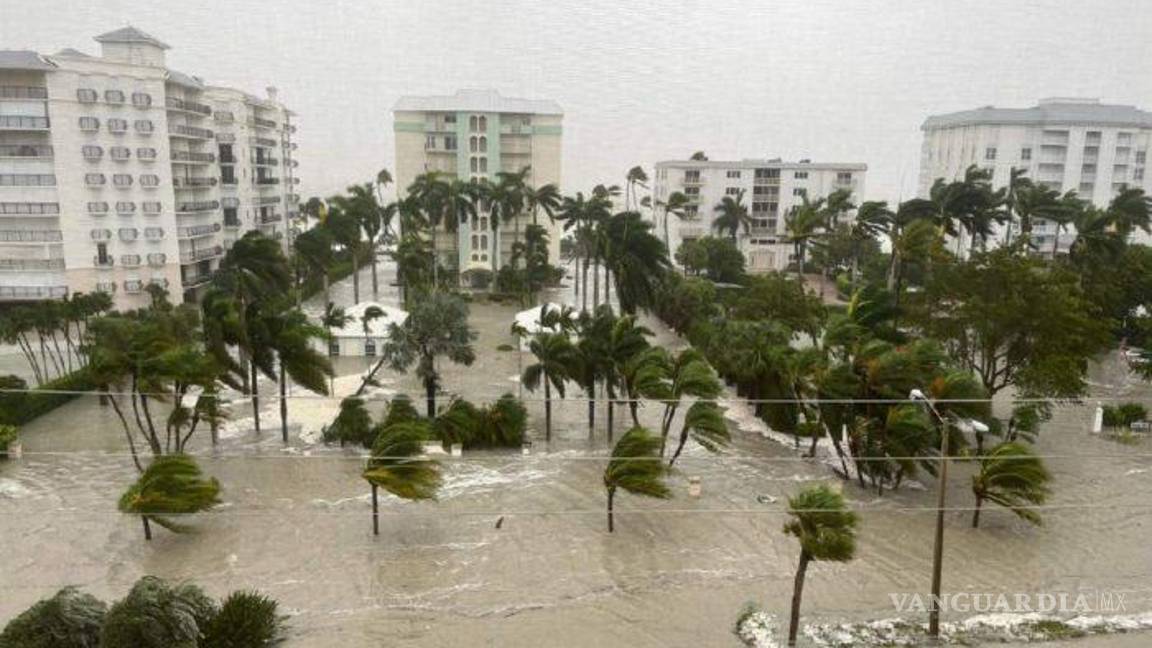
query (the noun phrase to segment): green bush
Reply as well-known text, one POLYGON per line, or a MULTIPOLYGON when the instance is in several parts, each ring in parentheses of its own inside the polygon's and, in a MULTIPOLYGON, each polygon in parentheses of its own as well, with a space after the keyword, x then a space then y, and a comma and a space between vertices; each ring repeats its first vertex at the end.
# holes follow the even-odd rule
POLYGON ((434 436, 442 441, 445 446, 458 443, 467 449, 492 448, 518 448, 523 444, 526 427, 527 413, 522 403, 511 394, 504 394, 496 403, 483 407, 478 407, 463 399, 454 400, 451 404, 435 421, 432 430, 434 436))
MULTIPOLYGON (((78 394, 57 392, 94 391, 99 387, 93 383, 85 369, 80 369, 68 375, 49 381, 32 391, 20 394, 14 393, 0 393, 0 424, 21 426, 39 417, 76 398, 78 394)), ((0 387, 7 389, 26 389, 24 381, 14 376, 8 376, 0 380, 0 387)))
POLYGON ((1103 425, 1107 427, 1127 427, 1136 422, 1147 420, 1148 416, 1147 410, 1142 404, 1129 402, 1121 404, 1117 406, 1103 406, 1103 425))
POLYGON ((323 443, 337 442, 342 446, 348 443, 356 443, 370 449, 375 439, 370 415, 367 410, 363 399, 351 396, 345 398, 341 401, 339 413, 332 423, 322 429, 321 436, 323 443))
POLYGON ((506 344, 501 344, 496 347, 496 350, 500 352, 508 352, 516 350, 513 345, 505 343, 506 344))
POLYGON ((284 617, 277 614, 277 602, 256 592, 238 591, 229 595, 223 602, 219 610, 203 630, 203 639, 200 645, 212 648, 261 648, 274 645, 280 640, 284 617))
POLYGON ((7 456, 9 445, 18 439, 18 429, 14 426, 0 424, 0 456, 7 456))
POLYGON ((66 587, 50 598, 40 601, 10 621, 0 635, 0 648, 97 648, 100 644, 101 627, 106 613, 106 605, 91 595, 82 593, 76 587, 66 587))
POLYGON ((139 580, 125 598, 112 606, 106 615, 100 648, 197 648, 202 628, 206 628, 216 613, 215 603, 196 585, 183 583, 174 586, 154 576, 145 576, 139 580))

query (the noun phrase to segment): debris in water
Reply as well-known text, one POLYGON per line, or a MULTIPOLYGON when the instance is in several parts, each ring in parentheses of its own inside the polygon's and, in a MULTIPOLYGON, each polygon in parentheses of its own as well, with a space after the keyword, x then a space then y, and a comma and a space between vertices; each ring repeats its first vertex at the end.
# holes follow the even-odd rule
POLYGON ((502 516, 496 521, 495 526, 496 529, 501 529, 504 521, 504 516, 502 516))

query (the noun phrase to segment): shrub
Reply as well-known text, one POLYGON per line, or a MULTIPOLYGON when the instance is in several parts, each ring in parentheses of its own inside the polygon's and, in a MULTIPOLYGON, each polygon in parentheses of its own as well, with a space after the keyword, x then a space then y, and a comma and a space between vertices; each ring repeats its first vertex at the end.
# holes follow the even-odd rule
POLYGON ((18 429, 14 426, 0 424, 0 456, 6 457, 8 453, 8 449, 9 445, 18 439, 18 429))
POLYGON ((111 607, 106 615, 100 648, 197 648, 202 628, 206 627, 216 613, 215 603, 198 587, 191 584, 170 585, 161 579, 151 576, 145 576, 139 580, 125 598, 111 607))
POLYGON ((1136 422, 1147 420, 1148 415, 1147 410, 1142 404, 1129 402, 1121 404, 1117 406, 1103 406, 1103 425, 1107 427, 1126 427, 1136 422))
POLYGON ((91 595, 82 593, 76 587, 66 587, 50 598, 40 601, 10 621, 0 635, 0 648, 97 648, 100 644, 101 627, 106 613, 106 605, 91 595))
POLYGON ((200 645, 214 648, 260 648, 274 645, 280 640, 284 617, 277 614, 277 602, 256 592, 238 591, 229 595, 223 602, 219 610, 203 630, 203 640, 200 645))
POLYGON ((391 402, 387 414, 382 423, 383 426, 388 426, 395 423, 416 421, 421 418, 412 401, 407 395, 397 395, 391 402))
MULTIPOLYGON (((0 424, 4 424, 21 426, 39 417, 76 398, 78 394, 57 392, 92 391, 98 389, 84 368, 45 383, 33 391, 19 394, 13 393, 0 393, 0 424)), ((24 389, 28 386, 16 376, 7 376, 0 380, 0 388, 9 389, 24 389)))
POLYGON ((370 417, 363 400, 357 397, 346 397, 341 401, 339 413, 332 423, 322 429, 322 441, 326 443, 338 442, 342 446, 347 443, 357 443, 366 448, 370 448, 375 438, 370 417))
POLYGON ((514 346, 510 344, 505 343, 497 346, 496 350, 500 352, 509 352, 515 350, 514 346))
POLYGON ((435 437, 440 439, 446 445, 461 443, 465 449, 490 448, 518 448, 523 444, 527 418, 526 407, 511 394, 504 394, 497 402, 481 408, 463 399, 454 400, 451 404, 435 421, 432 430, 435 437))

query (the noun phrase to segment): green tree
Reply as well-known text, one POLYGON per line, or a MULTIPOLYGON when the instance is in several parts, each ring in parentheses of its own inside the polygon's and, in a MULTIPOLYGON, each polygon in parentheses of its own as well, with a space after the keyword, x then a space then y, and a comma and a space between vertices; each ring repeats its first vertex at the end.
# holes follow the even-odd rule
POLYGON ((608 529, 610 533, 614 531, 614 500, 618 489, 637 495, 664 499, 671 498, 671 491, 665 483, 666 470, 659 453, 660 441, 644 428, 638 426, 629 430, 614 446, 611 458, 604 472, 603 481, 607 494, 607 509, 608 529))
POLYGON ((322 440, 326 443, 337 442, 342 446, 346 443, 357 443, 366 448, 371 448, 375 439, 371 418, 367 410, 363 399, 353 396, 342 398, 337 416, 330 425, 326 426, 322 429, 322 440))
POLYGON ((712 227, 721 233, 728 232, 731 241, 735 246, 739 231, 743 230, 745 234, 748 234, 753 221, 747 207, 743 202, 745 192, 741 188, 734 198, 726 195, 713 208, 718 214, 713 221, 712 227))
POLYGON ((312 323, 302 311, 280 305, 270 304, 260 316, 259 324, 263 329, 262 334, 276 359, 277 381, 279 385, 279 402, 283 443, 288 443, 287 411, 288 407, 287 386, 289 378, 297 385, 315 394, 328 396, 328 379, 335 375, 331 363, 325 355, 315 350, 314 341, 327 339, 328 335, 324 328, 312 323))
POLYGON ((395 371, 406 372, 414 366, 417 377, 421 379, 426 392, 427 416, 434 419, 436 412, 436 394, 442 377, 436 367, 436 358, 441 356, 456 364, 469 366, 476 360, 472 343, 478 335, 468 324, 469 310, 467 303, 459 297, 438 292, 416 301, 403 324, 392 324, 389 329, 389 338, 382 347, 381 358, 365 379, 358 391, 357 396, 370 384, 378 370, 385 365, 395 371))
POLYGON ((414 420, 383 425, 377 435, 368 464, 362 476, 371 486, 373 513, 373 535, 379 535, 377 489, 382 488, 395 496, 409 500, 421 500, 434 499, 442 482, 439 462, 424 457, 424 442, 431 437, 428 421, 414 420))
POLYGON ((730 442, 730 434, 721 408, 713 402, 705 401, 696 401, 691 404, 685 413, 678 443, 668 465, 670 469, 680 455, 687 441, 690 437, 708 451, 715 452, 730 442))
POLYGON ((701 352, 691 347, 682 351, 670 360, 666 377, 666 385, 657 394, 665 404, 661 425, 661 457, 665 454, 668 437, 678 409, 686 397, 709 400, 714 399, 720 394, 721 384, 715 373, 701 352))
POLYGON ((123 513, 140 515, 146 540, 151 540, 150 520, 175 533, 187 532, 187 527, 170 519, 171 515, 182 516, 204 511, 218 503, 219 484, 214 478, 204 479, 197 463, 188 455, 168 455, 155 458, 141 476, 120 498, 118 508, 123 513))
POLYGON ((791 241, 797 266, 797 279, 803 286, 803 276, 806 256, 809 245, 823 233, 828 224, 828 216, 825 208, 826 200, 822 198, 812 202, 805 193, 801 197, 802 203, 791 208, 785 219, 785 227, 788 239, 791 241))
POLYGON ((668 225, 670 216, 674 216, 681 220, 687 220, 689 216, 687 208, 690 202, 686 194, 680 191, 673 191, 669 195, 666 201, 656 201, 656 206, 663 211, 663 216, 662 220, 663 226, 664 241, 667 255, 671 256, 672 252, 670 248, 669 237, 669 229, 668 225))
POLYGON ((0 636, 0 648, 95 648, 99 645, 102 626, 107 609, 105 604, 93 596, 82 592, 72 585, 62 589, 50 598, 38 602, 8 622, 0 636))
POLYGON ((200 643, 203 628, 207 627, 217 612, 215 604, 198 586, 186 583, 171 585, 157 577, 145 576, 138 580, 125 598, 111 606, 105 618, 100 646, 104 648, 196 648, 200 643))
POLYGON ((296 257, 300 263, 305 274, 320 277, 322 285, 322 290, 325 304, 330 301, 330 268, 334 259, 333 248, 334 240, 328 230, 322 227, 316 227, 301 233, 294 238, 293 245, 296 257))
POLYGON ((972 477, 972 490, 976 500, 972 521, 972 528, 978 527, 982 505, 986 501, 1005 507, 1024 520, 1037 525, 1041 524, 1041 516, 1033 507, 1044 504, 1050 491, 1048 484, 1051 478, 1042 460, 1023 444, 1015 442, 1005 442, 990 448, 988 452, 978 458, 978 470, 972 477))
POLYGON ((201 646, 216 648, 269 648, 278 644, 282 641, 284 617, 278 613, 278 603, 273 599, 254 591, 237 591, 231 593, 222 603, 219 609, 202 630, 201 646))
POLYGON ((663 243, 649 231, 654 226, 637 212, 620 212, 603 223, 606 267, 614 279, 617 299, 622 312, 632 314, 639 308, 649 309, 653 306, 659 282, 671 266, 663 243))
POLYGON ((795 646, 798 632, 801 602, 808 564, 813 561, 848 562, 854 557, 856 545, 855 529, 858 521, 856 514, 848 509, 841 494, 824 485, 805 488, 793 497, 789 498, 789 520, 784 527, 784 532, 797 538, 801 549, 792 598, 788 645, 795 646))
POLYGON ((537 361, 525 368, 521 380, 526 388, 534 392, 543 384, 545 399, 545 418, 546 440, 550 442, 551 436, 552 406, 551 392, 554 388, 562 399, 565 393, 565 384, 576 362, 577 354, 576 350, 566 333, 541 332, 535 334, 529 343, 529 349, 537 361))

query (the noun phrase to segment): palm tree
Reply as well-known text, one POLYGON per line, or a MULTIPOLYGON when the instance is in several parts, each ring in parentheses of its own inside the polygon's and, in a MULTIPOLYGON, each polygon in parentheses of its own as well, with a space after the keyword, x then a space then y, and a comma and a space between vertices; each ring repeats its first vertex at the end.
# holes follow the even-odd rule
POLYGON ((712 224, 712 228, 722 233, 727 230, 733 243, 737 243, 738 232, 742 229, 747 235, 753 222, 747 207, 743 202, 745 191, 741 188, 737 193, 735 198, 726 194, 714 208, 718 213, 712 224))
POLYGON ((617 301, 622 312, 632 314, 639 308, 649 309, 654 304, 657 293, 657 286, 671 266, 664 243, 651 233, 654 224, 637 212, 621 212, 608 219, 601 228, 605 263, 614 280, 617 301))
POLYGON ((851 225, 850 233, 853 244, 853 251, 851 271, 851 282, 854 287, 858 279, 860 258, 863 253, 863 247, 864 243, 886 234, 890 231, 895 215, 888 207, 887 201, 866 201, 860 205, 855 218, 851 225))
POLYGON ((687 219, 687 212, 686 208, 690 202, 686 194, 680 191, 675 191, 670 194, 665 202, 657 201, 657 206, 663 209, 663 230, 666 253, 671 258, 669 230, 668 224, 669 220, 669 216, 674 216, 681 220, 687 219))
POLYGON ((186 531, 186 527, 169 519, 167 515, 187 515, 205 510, 218 503, 219 484, 214 478, 204 479, 199 467, 190 456, 177 454, 155 457, 140 477, 120 498, 118 508, 122 512, 141 516, 146 540, 151 540, 150 520, 176 533, 186 531))
POLYGON ((384 207, 381 216, 382 234, 385 239, 391 239, 392 235, 392 218, 397 214, 397 203, 389 203, 385 200, 384 191, 387 186, 393 183, 393 178, 390 172, 387 168, 382 168, 377 174, 375 180, 375 186, 378 204, 384 207))
POLYGON ((1093 262, 1117 259, 1124 249, 1125 242, 1114 229, 1110 214, 1090 205, 1078 213, 1075 223, 1076 237, 1070 247, 1069 254, 1072 262, 1083 267, 1093 262))
POLYGON ((718 451, 721 446, 727 445, 730 439, 730 434, 723 415, 723 410, 713 402, 707 401, 696 401, 686 411, 677 447, 669 461, 668 467, 671 468, 681 453, 689 437, 706 449, 712 452, 718 451))
POLYGON ((614 501, 617 490, 622 489, 633 494, 664 499, 671 498, 671 491, 663 480, 666 474, 666 469, 659 454, 660 440, 652 435, 645 428, 637 426, 631 429, 615 444, 609 463, 604 472, 603 480, 607 493, 607 508, 608 532, 614 532, 614 501))
POLYGON ((1055 234, 1053 238, 1052 257, 1055 260, 1059 252, 1060 234, 1071 224, 1077 221, 1081 212, 1086 208, 1086 202, 1080 199, 1074 190, 1070 190, 1063 195, 1060 200, 1060 209, 1053 210, 1046 218, 1055 225, 1055 234))
POLYGON ((680 352, 670 363, 667 378, 667 388, 662 395, 665 405, 661 428, 661 456, 664 456, 668 436, 678 408, 685 397, 692 397, 702 399, 714 399, 720 394, 721 384, 711 366, 701 352, 693 347, 680 352))
POLYGON ((293 247, 297 257, 302 262, 307 274, 321 277, 324 300, 325 304, 330 301, 330 282, 329 269, 332 264, 334 257, 332 248, 334 240, 329 230, 323 227, 314 227, 296 236, 293 241, 293 247))
POLYGON ((827 561, 846 562, 853 558, 856 545, 855 528, 858 520, 856 514, 847 509, 842 495, 825 485, 805 488, 794 497, 789 498, 789 519, 784 528, 784 532, 797 538, 801 547, 792 600, 788 645, 795 646, 798 630, 802 593, 808 564, 812 561, 827 561))
MULTIPOLYGON (((532 225, 537 226, 538 211, 543 210, 550 222, 555 220, 557 213, 561 206, 561 195, 558 187, 554 184, 549 183, 537 188, 529 187, 524 187, 523 194, 526 207, 532 214, 532 225)), ((526 268, 529 278, 533 276, 538 255, 535 249, 537 242, 534 238, 527 239, 528 248, 526 252, 527 262, 526 268)), ((519 237, 519 223, 517 219, 517 226, 516 241, 519 237)))
POLYGON ((1044 503, 1050 491, 1048 484, 1051 478, 1041 459, 1033 454, 1025 445, 1015 442, 1005 442, 989 449, 988 453, 979 457, 979 469, 972 477, 972 489, 976 499, 976 504, 972 520, 972 528, 978 527, 981 509, 985 500, 1005 507, 1024 520, 1037 525, 1041 524, 1041 517, 1032 507, 1044 503))
POLYGON ((650 346, 646 338, 655 335, 652 331, 637 323, 636 315, 624 315, 618 318, 613 313, 610 307, 604 306, 595 312, 595 317, 607 320, 610 332, 606 350, 608 367, 604 380, 608 398, 607 436, 610 443, 613 439, 614 429, 614 408, 617 391, 626 388, 624 377, 629 367, 633 366, 633 359, 650 346))
POLYGON ((382 204, 377 198, 379 187, 372 182, 348 187, 348 191, 350 198, 349 205, 360 226, 367 244, 367 251, 370 257, 372 276, 372 288, 374 296, 379 294, 377 266, 378 247, 380 243, 380 236, 385 227, 384 220, 385 209, 382 204))
POLYGON ((281 421, 283 442, 288 443, 287 414, 287 383, 289 377, 296 384, 316 394, 329 395, 327 378, 334 376, 332 365, 327 357, 313 348, 313 341, 328 338, 325 329, 310 322, 301 310, 280 308, 266 314, 266 325, 269 337, 269 344, 277 358, 281 421))
POLYGON ((562 399, 565 393, 565 384, 576 361, 576 350, 566 333, 538 332, 529 343, 529 349, 538 361, 525 368, 521 380, 526 388, 533 392, 543 383, 545 398, 545 412, 546 442, 551 440, 551 422, 552 418, 551 389, 554 388, 562 399))
POLYGON ((1145 195, 1143 189, 1126 187, 1115 196, 1109 205, 1107 211, 1113 226, 1118 234, 1125 240, 1137 229, 1149 233, 1152 226, 1152 199, 1145 195))
POLYGON ((1034 221, 1038 219, 1050 219, 1054 217, 1058 219, 1063 209, 1061 205, 1059 192, 1042 184, 1036 184, 1029 182, 1021 182, 1017 188, 1014 203, 1015 210, 1020 222, 1020 240, 1018 244, 1021 249, 1029 249, 1034 245, 1031 237, 1034 221))
POLYGON ((625 208, 631 210, 637 210, 639 207, 639 201, 637 197, 637 187, 647 189, 648 176, 641 166, 634 166, 626 173, 625 198, 625 208))
POLYGON ((398 497, 409 500, 421 500, 434 499, 442 482, 439 462, 427 458, 424 454, 424 442, 430 438, 427 420, 398 422, 384 427, 379 433, 373 446, 371 455, 362 476, 371 486, 373 517, 373 534, 379 535, 377 490, 381 488, 398 497))
POLYGON ((803 287, 803 277, 806 254, 808 246, 827 226, 827 215, 824 208, 825 200, 821 198, 811 202, 806 194, 802 194, 802 203, 793 207, 786 218, 786 229, 788 236, 792 243, 797 264, 797 279, 803 287))
POLYGON ((360 254, 362 246, 362 228, 360 220, 354 211, 355 207, 349 204, 350 199, 343 196, 335 196, 329 200, 329 207, 324 226, 329 232, 336 243, 342 246, 350 256, 352 263, 353 299, 355 303, 360 303, 359 277, 360 261, 360 254))

